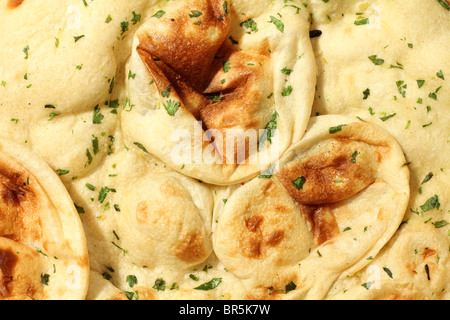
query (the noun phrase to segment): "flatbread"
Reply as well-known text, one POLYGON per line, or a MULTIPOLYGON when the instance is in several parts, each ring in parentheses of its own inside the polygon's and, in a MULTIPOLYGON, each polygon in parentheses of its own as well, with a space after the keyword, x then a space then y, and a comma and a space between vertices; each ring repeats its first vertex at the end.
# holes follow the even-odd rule
POLYGON ((89 260, 84 232, 78 213, 73 202, 59 178, 44 161, 38 158, 23 147, 1 140, 0 145, 0 215, 0 299, 25 300, 45 299, 54 300, 83 299, 88 289, 89 277, 89 260))
POLYGON ((348 118, 336 116, 322 116, 312 120, 306 134, 301 142, 289 149, 277 167, 232 192, 226 203, 216 214, 217 225, 214 232, 214 251, 227 269, 247 284, 247 298, 268 299, 284 298, 323 299, 336 278, 347 278, 371 262, 369 257, 374 257, 396 231, 402 220, 409 198, 409 174, 401 148, 389 134, 375 125, 348 118))
MULTIPOLYGON (((169 1, 66 0, 24 1, 5 0, 0 3, 0 56, 0 168, 7 167, 30 176, 37 203, 51 207, 30 217, 44 222, 38 229, 34 220, 19 224, 21 209, 0 220, 0 227, 15 231, 0 235, 1 260, 15 268, 0 267, 0 294, 5 298, 114 300, 331 299, 449 299, 448 172, 449 115, 445 112, 449 101, 449 11, 447 1, 298 1, 185 0, 169 1), (219 139, 234 134, 244 142, 229 153, 219 139)), ((14 212, 0 200, 0 212, 14 212)), ((6 174, 8 181, 24 182, 6 174)))
POLYGON ((277 2, 266 1, 260 4, 265 10, 253 12, 251 3, 244 1, 225 2, 221 1, 197 1, 176 2, 157 12, 136 32, 131 57, 126 70, 137 76, 126 80, 127 94, 134 107, 131 111, 122 113, 121 125, 128 140, 142 144, 148 152, 155 155, 173 169, 205 182, 220 185, 239 183, 257 175, 260 171, 270 166, 287 148, 291 143, 300 139, 308 122, 316 76, 314 58, 309 40, 309 26, 307 13, 277 2), (274 129, 278 129, 275 138, 275 130, 263 139, 263 131, 269 126, 274 129), (273 17, 275 23, 267 23, 267 17, 273 17), (282 20, 274 17, 278 13, 282 16, 282 20))
POLYGON ((314 29, 320 29, 323 35, 312 40, 319 69, 318 83, 313 114, 343 114, 373 122, 389 131, 403 148, 411 174, 411 198, 402 227, 369 267, 350 280, 340 281, 330 293, 328 298, 393 299, 448 299, 448 279, 450 267, 447 257, 449 244, 448 229, 449 167, 449 141, 448 136, 450 119, 447 111, 450 99, 449 77, 450 69, 448 54, 450 50, 449 32, 450 14, 443 1, 410 1, 404 2, 378 1, 373 3, 354 1, 335 1, 325 4, 315 0, 313 12, 314 29), (382 285, 366 289, 362 284, 376 281, 382 285), (384 64, 376 65, 368 58, 374 56, 383 60, 384 64), (354 24, 363 19, 369 20, 368 24, 354 24), (432 198, 434 205, 424 206, 432 198), (434 19, 424 19, 423 12, 434 19))

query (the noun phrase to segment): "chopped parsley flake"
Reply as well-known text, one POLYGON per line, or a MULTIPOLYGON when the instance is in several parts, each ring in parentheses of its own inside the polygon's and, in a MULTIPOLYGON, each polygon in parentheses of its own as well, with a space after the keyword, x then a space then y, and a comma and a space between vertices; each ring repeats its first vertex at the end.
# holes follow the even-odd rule
POLYGON ((50 113, 48 121, 50 121, 54 119, 56 117, 60 115, 60 113, 56 113, 52 112, 53 113, 50 113))
POLYGON ((426 80, 417 80, 418 88, 420 88, 424 85, 425 81, 426 80))
POLYGON ((131 288, 135 285, 136 285, 138 281, 136 276, 134 275, 128 275, 127 274, 126 281, 131 288))
POLYGON ((443 220, 435 222, 432 224, 437 228, 441 228, 447 226, 449 223, 447 221, 443 220))
POLYGON ((224 1, 223 6, 224 13, 224 17, 225 17, 227 16, 229 12, 228 7, 228 2, 226 1, 224 1))
POLYGON ((270 21, 267 22, 272 23, 273 23, 279 31, 283 33, 284 31, 284 23, 280 20, 274 17, 275 16, 270 16, 270 21))
POLYGON ((133 25, 138 24, 136 23, 140 22, 141 18, 141 14, 136 14, 135 11, 132 11, 133 17, 131 21, 133 22, 133 25))
POLYGON ((293 181, 292 182, 294 186, 295 186, 297 190, 302 190, 304 185, 306 182, 307 181, 305 177, 302 176, 297 179, 293 181))
POLYGON ((293 71, 292 69, 284 68, 280 71, 284 74, 290 75, 293 71))
POLYGON ((380 120, 382 120, 384 122, 396 116, 396 113, 390 115, 380 118, 380 120))
POLYGON ((225 60, 227 61, 223 62, 223 71, 226 73, 230 71, 231 69, 231 64, 229 60, 225 60))
POLYGON ((246 29, 250 29, 250 31, 249 33, 253 32, 257 32, 258 31, 257 24, 253 19, 250 19, 248 20, 241 23, 240 22, 240 26, 246 28, 246 29))
POLYGON ((273 176, 275 168, 276 168, 276 164, 273 164, 270 168, 265 171, 260 175, 259 176, 258 178, 263 179, 269 179, 273 176))
POLYGON ((396 82, 396 83, 398 90, 398 91, 402 96, 404 98, 406 97, 406 93, 407 85, 403 80, 400 80, 396 82))
POLYGON ((439 199, 437 195, 435 195, 429 199, 421 206, 419 207, 421 208, 423 212, 427 212, 436 208, 437 209, 441 208, 440 207, 439 199))
POLYGON ((82 38, 86 36, 84 35, 81 35, 77 36, 73 36, 74 40, 75 43, 81 39, 82 38))
POLYGON ((189 13, 189 17, 192 18, 200 17, 200 16, 204 14, 201 11, 197 10, 193 10, 192 10, 190 15, 189 13))
POLYGON ((165 90, 161 92, 162 97, 167 98, 171 95, 170 94, 172 86, 170 85, 169 85, 166 90, 165 90))
POLYGON ((98 105, 94 108, 93 120, 93 124, 101 124, 101 120, 102 121, 104 117, 105 116, 100 113, 100 109, 98 105))
POLYGON ((162 17, 166 12, 162 10, 159 10, 159 11, 155 13, 152 17, 154 17, 158 18, 158 19, 162 17))
POLYGON ((222 282, 222 278, 214 278, 214 279, 195 288, 193 289, 196 290, 201 290, 206 291, 214 289, 222 282))
POLYGON ((450 10, 450 5, 444 0, 438 0, 438 1, 441 5, 443 7, 447 10, 450 10))
POLYGON ((41 274, 41 281, 43 284, 48 286, 49 280, 49 276, 50 278, 49 274, 41 274))
POLYGON ((367 18, 360 17, 353 23, 358 26, 360 25, 364 25, 369 24, 369 19, 367 18))
POLYGON ((357 158, 359 154, 359 152, 355 151, 352 155, 351 163, 352 161, 352 163, 356 163, 357 162, 357 158))
POLYGON ((132 292, 127 291, 123 291, 123 292, 129 300, 139 300, 139 295, 138 291, 132 292))
POLYGON ((389 271, 391 270, 385 267, 383 267, 383 269, 387 274, 390 278, 393 278, 393 275, 391 271, 389 271))
POLYGON ((57 169, 56 172, 57 172, 59 176, 67 175, 70 171, 68 170, 61 169, 57 169))
POLYGON ((286 285, 285 290, 286 295, 287 293, 296 289, 297 285, 293 282, 291 281, 290 283, 286 285))
POLYGON ((85 209, 82 207, 81 207, 74 203, 74 205, 76 209, 78 214, 83 214, 85 213, 85 209))
POLYGON ((108 187, 102 187, 99 192, 99 194, 98 199, 100 203, 103 203, 105 200, 108 193, 112 192, 116 192, 116 190, 108 187))
POLYGON ((383 59, 377 58, 377 55, 373 55, 368 57, 375 65, 380 65, 384 64, 385 61, 383 59))
POLYGON ((144 146, 140 143, 138 142, 134 142, 134 146, 135 145, 140 149, 146 153, 148 153, 148 152, 144 146))
POLYGON ((438 87, 440 88, 437 88, 435 92, 430 93, 428 97, 433 98, 431 99, 437 100, 438 96, 437 98, 437 93, 439 92, 442 87, 438 87))
POLYGON ((432 172, 428 173, 424 179, 421 184, 423 184, 429 181, 434 176, 432 172))
POLYGON ((284 97, 288 96, 292 93, 293 89, 294 88, 290 85, 288 86, 283 89, 282 96, 284 97))
POLYGON ((259 143, 259 151, 261 151, 267 141, 271 143, 272 143, 272 138, 274 135, 275 131, 277 128, 277 122, 278 114, 279 113, 275 112, 272 117, 272 118, 267 125, 264 131, 264 133, 261 137, 259 143))
POLYGON ((152 288, 158 291, 164 291, 166 287, 166 283, 163 279, 159 278, 156 280, 155 281, 154 286, 152 288))
POLYGON ((96 190, 96 187, 89 183, 86 183, 86 186, 89 190, 94 191, 96 190))
POLYGON ((28 45, 23 49, 24 54, 25 52, 25 58, 23 59, 28 59, 29 53, 29 49, 30 49, 28 45))
POLYGON ((180 107, 180 103, 173 100, 167 100, 163 105, 167 112, 170 116, 175 116, 176 113, 180 107))
POLYGON ((367 282, 367 283, 362 284, 362 288, 363 287, 368 290, 369 290, 372 284, 371 282, 367 282))
POLYGON ((329 130, 330 135, 331 134, 334 134, 340 131, 342 131, 343 127, 346 126, 345 123, 344 125, 340 125, 335 127, 331 127, 329 130))
POLYGON ((128 32, 129 23, 128 21, 122 21, 120 25, 121 25, 121 35, 123 35, 127 30, 128 32))

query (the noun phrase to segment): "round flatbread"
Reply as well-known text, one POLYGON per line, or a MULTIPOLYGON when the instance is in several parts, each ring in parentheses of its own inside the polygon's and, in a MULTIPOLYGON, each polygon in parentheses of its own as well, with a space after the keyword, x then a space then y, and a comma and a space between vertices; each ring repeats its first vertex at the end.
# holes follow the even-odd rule
POLYGON ((74 204, 61 181, 45 162, 26 149, 10 142, 0 140, 0 277, 0 299, 13 299, 17 300, 30 299, 47 299, 51 300, 84 299, 88 288, 89 276, 89 260, 83 228, 74 204))
POLYGON ((323 299, 333 283, 337 278, 350 276, 368 264, 391 238, 401 223, 409 198, 409 174, 403 153, 397 142, 385 131, 376 125, 350 118, 335 116, 313 118, 303 140, 289 149, 276 167, 232 192, 224 206, 216 213, 218 222, 214 230, 214 251, 228 270, 247 283, 247 298, 294 298, 323 299))
POLYGON ((434 282, 433 279, 449 278, 450 262, 445 251, 450 245, 448 233, 450 188, 449 145, 450 120, 448 110, 450 98, 450 62, 448 58, 450 23, 449 1, 421 1, 395 2, 382 0, 375 2, 348 1, 312 2, 313 28, 322 30, 322 35, 312 40, 319 72, 316 96, 312 114, 338 114, 356 117, 375 123, 388 131, 399 143, 404 151, 411 174, 411 197, 402 227, 385 249, 363 272, 351 279, 340 281, 330 293, 330 297, 372 299, 449 299, 449 281, 434 282), (420 244, 424 238, 435 239, 434 245, 425 240, 435 254, 427 254, 428 250, 420 244), (361 285, 374 283, 368 290, 361 285), (424 11, 428 17, 433 19, 424 19, 424 11))

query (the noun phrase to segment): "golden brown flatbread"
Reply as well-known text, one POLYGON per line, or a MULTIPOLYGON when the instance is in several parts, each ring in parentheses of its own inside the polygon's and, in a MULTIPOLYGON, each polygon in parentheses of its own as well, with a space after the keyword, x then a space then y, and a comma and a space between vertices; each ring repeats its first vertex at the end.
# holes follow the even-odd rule
POLYGON ((127 94, 134 106, 132 111, 122 113, 122 127, 127 138, 143 145, 147 151, 161 159, 174 170, 208 183, 223 185, 241 182, 255 176, 263 169, 270 166, 287 148, 291 143, 300 139, 308 121, 312 104, 312 92, 315 85, 316 73, 309 36, 308 12, 295 10, 280 3, 267 3, 266 15, 282 14, 283 21, 276 19, 277 24, 269 24, 262 13, 251 13, 251 6, 245 2, 227 2, 219 1, 186 1, 173 3, 163 10, 155 13, 136 33, 134 44, 127 70, 137 74, 131 79, 127 79, 127 94), (260 132, 267 128, 274 129, 267 138, 260 132), (265 148, 266 153, 259 152, 265 148), (240 140, 244 146, 239 146, 240 140))
POLYGON ((75 205, 57 175, 41 160, 24 148, 2 140, 0 146, 0 299, 25 300, 47 299, 51 300, 66 299, 84 299, 88 288, 89 260, 84 232, 75 205))
POLYGON ((173 299, 449 299, 449 191, 449 121, 446 109, 449 103, 449 1, 347 1, 137 0, 67 0, 23 1, 4 0, 0 2, 0 106, 0 298, 13 299, 164 300, 173 299))

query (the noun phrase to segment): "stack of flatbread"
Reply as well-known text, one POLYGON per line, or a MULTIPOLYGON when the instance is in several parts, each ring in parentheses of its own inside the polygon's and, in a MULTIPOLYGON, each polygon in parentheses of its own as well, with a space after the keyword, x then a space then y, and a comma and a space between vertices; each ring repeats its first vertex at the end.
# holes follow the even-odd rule
POLYGON ((238 0, 126 0, 4 0, 0 2, 0 43, 0 236, 0 299, 176 300, 415 299, 449 300, 450 266, 450 159, 450 84, 450 3, 445 0, 410 1, 238 0))

